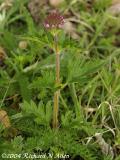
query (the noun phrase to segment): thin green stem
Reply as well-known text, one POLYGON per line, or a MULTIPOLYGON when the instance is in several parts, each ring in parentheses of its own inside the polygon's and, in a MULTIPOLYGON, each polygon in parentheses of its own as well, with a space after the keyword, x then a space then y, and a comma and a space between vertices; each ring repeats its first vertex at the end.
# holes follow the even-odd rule
POLYGON ((7 88, 3 98, 0 105, 0 110, 3 104, 7 94, 10 87, 11 81, 10 81, 7 88))
POLYGON ((66 103, 64 99, 61 94, 60 92, 60 99, 63 105, 65 110, 68 110, 68 108, 66 103))
POLYGON ((77 118, 81 120, 83 120, 83 115, 81 106, 77 97, 75 86, 75 84, 73 83, 69 85, 69 87, 71 94, 72 99, 75 107, 76 117, 77 118))

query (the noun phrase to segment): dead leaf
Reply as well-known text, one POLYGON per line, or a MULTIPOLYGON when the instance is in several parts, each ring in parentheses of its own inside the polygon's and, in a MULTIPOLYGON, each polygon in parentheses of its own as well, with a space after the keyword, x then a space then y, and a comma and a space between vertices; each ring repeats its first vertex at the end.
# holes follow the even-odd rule
POLYGON ((18 135, 20 132, 18 129, 11 127, 9 129, 9 135, 10 137, 14 137, 18 135))
POLYGON ((23 50, 27 49, 28 45, 28 42, 26 41, 20 41, 19 44, 19 48, 23 50))
POLYGON ((107 10, 110 14, 115 15, 116 15, 120 14, 120 3, 113 5, 108 9, 107 10))
POLYGON ((5 52, 4 48, 0 46, 0 55, 4 55, 4 57, 6 53, 5 52))
POLYGON ((6 55, 4 48, 0 46, 0 66, 3 66, 4 64, 4 62, 6 55))
POLYGON ((5 10, 7 10, 12 7, 13 3, 13 0, 5 0, 0 6, 0 11, 5 10))
POLYGON ((50 5, 53 7, 57 7, 65 1, 63 0, 49 0, 50 5))
POLYGON ((101 134, 102 133, 96 133, 95 136, 97 140, 97 142, 99 145, 103 154, 108 155, 110 155, 113 159, 114 155, 113 148, 107 143, 105 141, 101 134))
POLYGON ((120 14, 120 0, 112 0, 112 5, 107 9, 107 13, 108 12, 113 15, 117 15, 120 14))
POLYGON ((0 123, 2 123, 2 125, 6 128, 12 127, 11 126, 10 119, 9 118, 6 111, 2 110, 0 110, 0 123))
POLYGON ((64 31, 68 34, 74 39, 79 39, 80 38, 76 31, 76 27, 74 26, 72 22, 66 20, 66 21, 63 27, 64 31))
POLYGON ((112 4, 116 4, 120 3, 120 0, 112 0, 112 4))
POLYGON ((44 8, 46 5, 48 1, 49 0, 30 0, 28 4, 28 8, 31 14, 31 15, 36 23, 39 24, 40 24, 42 18, 40 16, 41 7, 44 11, 44 8))
POLYGON ((84 108, 85 112, 90 113, 92 113, 96 111, 96 109, 94 108, 86 107, 84 108))
POLYGON ((10 139, 15 137, 21 134, 21 133, 18 129, 13 127, 10 127, 5 130, 4 131, 3 135, 2 136, 7 139, 10 140, 10 139))

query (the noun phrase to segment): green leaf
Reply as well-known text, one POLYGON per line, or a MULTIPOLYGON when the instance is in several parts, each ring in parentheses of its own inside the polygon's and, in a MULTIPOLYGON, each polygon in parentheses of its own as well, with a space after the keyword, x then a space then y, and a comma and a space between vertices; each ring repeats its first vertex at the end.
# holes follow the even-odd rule
POLYGON ((20 93, 23 99, 27 101, 30 101, 31 99, 31 90, 29 88, 29 82, 28 78, 24 73, 23 75, 22 73, 18 75, 17 78, 19 85, 20 89, 20 93))
POLYGON ((51 101, 48 101, 48 102, 45 106, 42 101, 40 102, 38 106, 34 103, 36 102, 31 101, 29 104, 27 101, 25 101, 20 105, 22 110, 23 116, 27 116, 31 117, 32 116, 34 121, 38 124, 41 125, 45 126, 49 126, 51 121, 52 115, 52 108, 51 101))

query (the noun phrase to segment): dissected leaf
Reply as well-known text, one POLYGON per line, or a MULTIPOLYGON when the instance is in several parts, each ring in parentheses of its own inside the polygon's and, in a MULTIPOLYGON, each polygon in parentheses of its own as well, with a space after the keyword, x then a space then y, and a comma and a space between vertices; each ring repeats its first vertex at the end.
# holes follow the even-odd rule
POLYGON ((19 74, 17 78, 19 84, 20 90, 20 91, 22 98, 28 101, 31 100, 31 90, 29 88, 29 82, 28 77, 24 74, 19 74))
POLYGON ((33 116, 33 120, 38 124, 40 125, 49 126, 51 121, 52 115, 52 108, 50 100, 45 106, 43 103, 44 102, 40 102, 38 106, 34 103, 36 102, 31 101, 31 103, 28 103, 27 101, 23 101, 25 102, 20 105, 22 110, 23 116, 33 116))

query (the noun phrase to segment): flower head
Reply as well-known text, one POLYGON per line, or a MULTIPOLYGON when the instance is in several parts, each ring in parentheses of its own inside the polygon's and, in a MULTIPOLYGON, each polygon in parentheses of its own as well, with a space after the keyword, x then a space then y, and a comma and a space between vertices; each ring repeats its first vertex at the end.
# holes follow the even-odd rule
POLYGON ((44 26, 46 29, 50 29, 50 30, 54 29, 58 29, 62 28, 63 24, 64 26, 65 20, 64 22, 64 17, 57 12, 52 12, 54 13, 50 13, 47 17, 44 22, 44 26))

